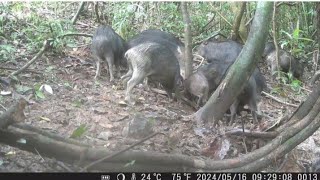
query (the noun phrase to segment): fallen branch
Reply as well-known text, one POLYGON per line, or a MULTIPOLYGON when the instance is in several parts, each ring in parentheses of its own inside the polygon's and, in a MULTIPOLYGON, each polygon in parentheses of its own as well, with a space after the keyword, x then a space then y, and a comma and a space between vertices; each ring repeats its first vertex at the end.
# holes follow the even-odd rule
POLYGON ((307 127, 304 128, 299 132, 289 139, 288 139, 276 149, 271 153, 270 153, 266 156, 254 162, 239 168, 233 169, 229 169, 233 172, 252 172, 259 171, 263 168, 266 167, 273 162, 274 162, 275 159, 279 159, 289 152, 296 146, 298 145, 312 135, 320 126, 320 114, 318 114, 307 127))
POLYGON ((148 140, 155 136, 156 135, 161 134, 163 133, 157 132, 155 133, 154 133, 146 137, 130 146, 120 151, 104 157, 98 160, 91 163, 83 168, 81 171, 82 172, 86 170, 94 165, 95 165, 102 162, 107 160, 120 154, 140 144, 146 141, 147 140, 148 140))
POLYGON ((151 89, 154 93, 155 92, 159 94, 166 95, 168 94, 163 90, 155 88, 150 88, 150 91, 151 89))
POLYGON ((234 129, 226 132, 225 134, 228 135, 241 136, 245 136, 253 138, 275 138, 278 134, 278 132, 257 132, 246 130, 244 132, 242 131, 244 130, 236 128, 238 129, 234 129))
POLYGON ((285 102, 276 97, 275 97, 270 94, 263 91, 262 90, 262 94, 263 94, 272 99, 280 103, 290 106, 294 107, 298 107, 298 105, 293 104, 285 102))
POLYGON ((91 37, 92 39, 93 35, 92 34, 82 33, 68 33, 61 35, 56 38, 63 38, 69 36, 78 36, 91 37))
MULTIPOLYGON (((313 87, 313 91, 312 91, 304 102, 300 103, 299 107, 297 108, 295 112, 291 115, 293 117, 290 117, 288 122, 282 125, 275 130, 279 132, 285 131, 285 130, 290 127, 297 122, 304 118, 308 115, 310 115, 310 113, 308 112, 312 111, 317 112, 315 111, 320 111, 320 107, 319 109, 314 109, 318 107, 314 105, 318 102, 318 98, 320 95, 320 84, 317 84, 319 85, 313 87)), ((314 115, 313 115, 314 117, 316 116, 314 115)))
POLYGON ((11 73, 10 76, 11 77, 14 79, 16 79, 15 76, 19 74, 29 67, 32 64, 38 59, 39 59, 46 50, 48 50, 49 47, 51 47, 51 42, 54 40, 45 40, 43 44, 43 46, 40 51, 36 54, 36 56, 31 59, 31 60, 18 70, 11 73))
MULTIPOLYGON (((24 71, 38 74, 43 74, 43 73, 38 71, 34 69, 25 69, 24 71)), ((15 70, 16 71, 20 69, 16 68, 4 67, 0 67, 0 69, 11 70, 15 70)))

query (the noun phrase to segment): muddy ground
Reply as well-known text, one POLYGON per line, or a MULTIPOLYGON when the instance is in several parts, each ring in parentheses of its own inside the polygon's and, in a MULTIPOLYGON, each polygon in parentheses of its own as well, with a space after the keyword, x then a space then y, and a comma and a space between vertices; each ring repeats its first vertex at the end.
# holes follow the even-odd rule
MULTIPOLYGON (((30 67, 33 71, 23 72, 20 76, 21 84, 9 89, 1 87, 1 91, 9 91, 19 93, 26 96, 35 92, 27 89, 33 88, 36 83, 50 85, 53 90, 53 95, 46 93, 44 99, 33 97, 32 102, 25 110, 26 118, 26 123, 67 138, 81 125, 85 125, 87 131, 80 137, 75 138, 82 142, 95 145, 103 145, 107 148, 114 149, 122 149, 136 142, 139 138, 128 137, 124 129, 135 116, 140 115, 154 121, 153 131, 163 131, 167 135, 158 135, 140 145, 132 148, 136 150, 143 150, 167 153, 178 153, 205 159, 209 158, 216 159, 224 159, 240 156, 257 148, 253 139, 238 137, 225 137, 221 139, 219 135, 232 128, 241 128, 241 122, 239 116, 236 123, 229 127, 221 123, 219 127, 206 134, 201 129, 197 129, 194 122, 188 116, 196 111, 183 101, 173 102, 165 95, 150 90, 146 85, 142 84, 134 89, 133 96, 137 103, 133 106, 123 104, 124 98, 124 86, 118 77, 114 83, 110 83, 106 70, 102 70, 101 78, 96 82, 94 81, 95 65, 92 59, 89 46, 70 50, 65 56, 48 53, 30 67), (218 154, 208 147, 218 140, 223 143, 224 148, 220 149, 218 154)), ((1 144, 0 149, 0 171, 5 172, 61 172, 66 171, 59 161, 43 157, 39 154, 34 154, 1 144)), ((281 167, 282 159, 266 170, 275 171, 302 171, 301 161, 309 161, 317 155, 319 147, 319 130, 313 135, 292 151, 285 160, 285 165, 281 167)), ((253 124, 251 114, 242 113, 242 117, 245 121, 245 129, 265 130, 287 113, 291 114, 296 108, 279 103, 270 98, 263 95, 260 104, 260 108, 264 115, 259 125, 253 124)), ((312 88, 304 83, 303 88, 299 93, 295 92, 288 86, 281 86, 271 83, 269 72, 264 63, 259 63, 260 68, 266 77, 269 88, 279 91, 272 95, 284 101, 297 105, 306 98, 312 88)), ((14 102, 13 96, 1 96, 2 112, 14 102)), ((3 66, 15 68, 21 66, 27 61, 18 61, 17 64, 7 63, 3 66)), ((308 81, 312 75, 306 70, 304 81, 308 81)), ((3 70, 1 76, 5 76, 13 71, 3 70)), ((230 117, 226 116, 224 120, 230 117)))

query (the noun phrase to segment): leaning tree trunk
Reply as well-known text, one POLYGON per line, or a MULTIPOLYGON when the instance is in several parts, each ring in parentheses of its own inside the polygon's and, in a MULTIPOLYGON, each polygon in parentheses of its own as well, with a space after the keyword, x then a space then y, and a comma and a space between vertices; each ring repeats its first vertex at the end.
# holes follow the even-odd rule
POLYGON ((257 8, 255 16, 247 42, 243 48, 240 54, 234 64, 230 67, 230 71, 227 73, 226 78, 222 81, 217 89, 213 94, 205 105, 195 113, 195 119, 199 122, 204 121, 206 122, 213 119, 214 123, 215 122, 222 119, 224 114, 229 108, 234 101, 236 97, 240 94, 252 73, 261 54, 264 48, 267 33, 268 29, 268 25, 270 21, 272 9, 272 2, 258 2, 257 8))
POLYGON ((72 24, 76 24, 75 23, 77 20, 79 16, 79 15, 83 8, 85 4, 85 3, 83 0, 80 4, 76 14, 75 15, 72 19, 71 22, 72 20, 72 24))
POLYGON ((184 56, 185 58, 185 73, 184 78, 186 78, 190 76, 192 72, 192 46, 191 27, 191 22, 187 6, 187 2, 181 2, 181 8, 183 17, 184 25, 184 30, 185 48, 184 56))
MULTIPOLYGON (((234 23, 233 28, 232 39, 236 41, 242 40, 240 41, 245 42, 247 36, 243 37, 240 37, 246 34, 246 32, 240 32, 240 27, 240 26, 245 26, 245 24, 243 23, 241 23, 243 18, 243 15, 245 11, 246 7, 246 2, 242 2, 241 5, 240 9, 238 10, 237 6, 234 7, 235 10, 233 10, 238 12, 234 23), (239 34, 241 33, 242 35, 239 34)), ((239 2, 235 2, 235 4, 239 5, 239 2)), ((241 29, 245 29, 243 27, 241 29)))

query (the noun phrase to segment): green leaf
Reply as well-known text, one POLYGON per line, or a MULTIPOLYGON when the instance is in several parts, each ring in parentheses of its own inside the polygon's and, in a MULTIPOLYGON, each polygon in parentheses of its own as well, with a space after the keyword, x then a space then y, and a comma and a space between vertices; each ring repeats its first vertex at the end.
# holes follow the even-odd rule
POLYGON ((294 29, 293 36, 294 39, 298 39, 299 37, 299 33, 301 30, 299 28, 299 18, 297 21, 297 27, 294 29))
POLYGON ((298 39, 299 37, 299 32, 302 30, 296 29, 295 29, 293 33, 293 39, 298 39))
POLYGON ((292 81, 290 85, 291 85, 291 88, 292 90, 300 92, 302 84, 302 82, 296 79, 292 81))
POLYGON ((74 131, 73 132, 71 136, 70 137, 70 138, 74 138, 81 137, 86 131, 87 130, 85 124, 81 124, 83 125, 79 125, 81 126, 79 127, 74 131))
POLYGON ((39 99, 44 99, 45 97, 45 96, 40 90, 36 90, 38 91, 35 91, 36 97, 41 98, 39 99))
POLYGON ((34 89, 37 91, 40 90, 41 84, 37 83, 34 85, 34 89))

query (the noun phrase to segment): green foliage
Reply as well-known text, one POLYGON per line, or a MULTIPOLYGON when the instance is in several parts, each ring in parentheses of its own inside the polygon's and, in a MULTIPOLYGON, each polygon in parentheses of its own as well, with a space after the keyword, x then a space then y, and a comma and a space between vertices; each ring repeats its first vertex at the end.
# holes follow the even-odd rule
MULTIPOLYGON (((148 29, 160 29, 172 33, 183 39, 184 25, 180 5, 176 2, 116 2, 118 3, 108 2, 108 6, 109 8, 104 11, 104 14, 111 19, 109 23, 124 39, 129 39, 143 30, 148 29)), ((200 41, 213 35, 218 30, 213 28, 206 29, 202 34, 198 34, 213 16, 217 19, 217 14, 212 11, 213 6, 221 4, 208 2, 188 2, 188 9, 192 24, 192 32, 194 35, 194 41, 200 41)), ((231 23, 234 17, 232 13, 229 13, 227 17, 231 23)), ((227 33, 232 29, 228 26, 222 30, 227 33)), ((210 25, 214 23, 217 24, 213 20, 210 25)), ((225 5, 227 3, 220 3, 225 5)), ((222 7, 226 9, 229 7, 222 7)))
POLYGON ((307 35, 305 33, 305 32, 299 29, 299 20, 297 21, 297 25, 296 27, 291 34, 282 30, 281 32, 286 35, 288 39, 286 39, 280 42, 281 43, 281 47, 283 48, 286 46, 288 46, 291 50, 292 55, 296 57, 300 57, 307 52, 304 51, 306 44, 306 43, 313 42, 313 40, 306 38, 302 37, 307 35))
POLYGON ((66 38, 62 39, 56 38, 68 32, 74 32, 74 28, 71 24, 69 20, 60 20, 51 16, 50 16, 43 11, 43 2, 32 2, 28 3, 22 2, 9 2, 5 4, 7 5, 0 6, 0 11, 4 12, 7 16, 0 16, 0 36, 2 36, 10 42, 15 42, 13 43, 0 44, 0 57, 1 61, 6 61, 14 58, 12 56, 18 47, 23 47, 29 52, 33 52, 37 50, 42 47, 44 40, 51 38, 56 40, 54 46, 58 51, 64 50, 66 44, 75 44, 74 38, 66 38))
MULTIPOLYGON (((286 85, 290 86, 290 87, 294 92, 299 93, 301 92, 302 85, 303 85, 301 81, 295 78, 291 72, 286 73, 279 71, 280 72, 276 72, 274 73, 279 73, 280 77, 278 77, 276 78, 279 80, 280 84, 286 85), (281 78, 279 79, 277 78, 281 78)), ((277 93, 281 92, 279 88, 276 88, 272 90, 272 93, 278 92, 277 93)))
POLYGON ((45 99, 45 96, 41 89, 41 84, 37 83, 34 85, 34 87, 35 95, 36 99, 45 99))
MULTIPOLYGON (((144 13, 139 14, 135 14, 134 11, 134 10, 136 7, 135 3, 125 2, 117 3, 109 3, 110 7, 108 10, 112 9, 112 11, 104 12, 111 16, 112 18, 111 22, 112 26, 119 35, 125 39, 134 35, 135 33, 130 23, 130 18, 134 16, 142 16, 143 14, 144 13)), ((138 8, 141 8, 139 5, 138 8)))
POLYGON ((292 83, 290 85, 293 91, 294 90, 296 92, 300 92, 301 91, 302 83, 302 82, 296 79, 290 82, 292 83))
POLYGON ((81 124, 83 125, 80 125, 77 129, 73 131, 72 136, 71 134, 70 138, 75 138, 73 139, 78 138, 80 138, 87 130, 87 128, 85 124, 81 124))
POLYGON ((14 59, 14 55, 16 51, 15 47, 9 44, 5 44, 1 45, 0 43, 0 62, 3 62, 10 59, 14 59))

